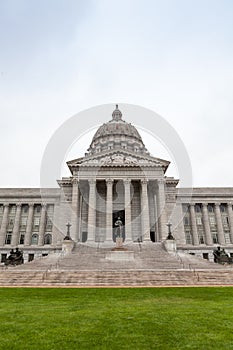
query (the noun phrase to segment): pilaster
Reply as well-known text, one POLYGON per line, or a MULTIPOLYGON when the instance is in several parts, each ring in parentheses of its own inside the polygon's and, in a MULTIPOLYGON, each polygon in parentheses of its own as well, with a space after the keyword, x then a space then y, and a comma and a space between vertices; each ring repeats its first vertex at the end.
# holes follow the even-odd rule
POLYGON ((3 246, 5 242, 6 233, 8 221, 9 209, 9 204, 4 204, 4 208, 3 217, 1 225, 0 234, 0 246, 3 246))
POLYGON ((109 178, 107 179, 106 180, 107 189, 107 193, 106 212, 106 240, 110 242, 112 242, 112 236, 113 224, 112 220, 113 206, 113 202, 112 204, 113 198, 113 193, 112 195, 113 187, 113 179, 109 178))
POLYGON ((219 203, 215 203, 214 209, 215 211, 216 222, 218 234, 218 238, 219 244, 225 244, 225 239, 223 227, 221 215, 220 209, 220 205, 219 203))
POLYGON ((208 213, 207 204, 205 203, 203 203, 202 206, 203 222, 205 234, 206 241, 206 245, 212 245, 213 243, 213 241, 210 228, 209 217, 208 213))
POLYGON ((72 219, 71 234, 71 238, 75 241, 79 240, 78 239, 79 234, 78 229, 78 215, 79 197, 79 182, 77 178, 75 176, 72 181, 72 186, 73 184, 72 191, 72 219))
POLYGON ((129 179, 124 179, 124 183, 125 199, 125 241, 130 241, 132 240, 131 221, 131 199, 130 192, 131 180, 129 179))
POLYGON ((193 245, 195 246, 199 245, 198 233, 197 228, 196 220, 195 207, 194 209, 195 204, 193 203, 191 203, 190 206, 190 213, 191 227, 193 239, 193 245))
POLYGON ((95 242, 96 222, 96 180, 94 179, 88 180, 89 182, 89 196, 88 215, 88 241, 93 241, 95 242))
POLYGON ((167 222, 167 218, 165 204, 165 187, 164 181, 163 179, 159 179, 158 181, 157 179, 157 200, 158 218, 159 236, 160 240, 162 240, 166 239, 167 235, 167 225, 166 227, 167 222))
POLYGON ((40 221, 39 232, 39 236, 38 245, 40 246, 44 245, 45 226, 46 220, 46 204, 42 204, 41 216, 40 221))
POLYGON ((25 245, 30 245, 31 243, 31 239, 32 229, 33 221, 34 207, 34 203, 29 203, 29 207, 28 214, 26 230, 25 237, 25 245))
POLYGON ((147 188, 148 182, 146 179, 142 179, 144 180, 141 180, 141 207, 142 225, 142 234, 143 240, 148 241, 150 240, 150 225, 149 212, 148 197, 148 193, 147 188))
POLYGON ((17 203, 16 206, 16 212, 14 224, 12 235, 12 244, 13 246, 17 246, 19 243, 19 232, 20 224, 21 208, 21 203, 17 203))
POLYGON ((231 241, 233 244, 233 216, 232 203, 227 203, 227 207, 229 222, 230 231, 231 241))

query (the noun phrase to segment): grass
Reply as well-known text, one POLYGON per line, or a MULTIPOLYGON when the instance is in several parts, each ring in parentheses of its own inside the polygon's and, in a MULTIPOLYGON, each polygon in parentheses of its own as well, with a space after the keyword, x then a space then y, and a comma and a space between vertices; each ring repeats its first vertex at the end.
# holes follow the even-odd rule
POLYGON ((77 289, 56 289, 0 288, 0 313, 1 317, 0 336, 0 349, 46 350, 85 349, 132 349, 136 350, 151 349, 199 349, 233 349, 233 287, 207 288, 202 288, 155 288, 77 289))

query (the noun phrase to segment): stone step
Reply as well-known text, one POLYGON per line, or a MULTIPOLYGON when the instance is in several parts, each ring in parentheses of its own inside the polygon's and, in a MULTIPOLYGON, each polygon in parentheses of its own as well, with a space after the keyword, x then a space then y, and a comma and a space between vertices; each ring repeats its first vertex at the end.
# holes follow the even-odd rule
POLYGON ((3 271, 0 277, 0 286, 77 286, 75 287, 84 286, 167 286, 173 286, 212 285, 233 285, 233 270, 213 271, 203 271, 194 272, 189 270, 163 271, 148 271, 144 270, 138 271, 100 271, 96 270, 94 271, 49 271, 45 273, 41 272, 41 271, 33 273, 26 271, 23 273, 20 271, 3 271))

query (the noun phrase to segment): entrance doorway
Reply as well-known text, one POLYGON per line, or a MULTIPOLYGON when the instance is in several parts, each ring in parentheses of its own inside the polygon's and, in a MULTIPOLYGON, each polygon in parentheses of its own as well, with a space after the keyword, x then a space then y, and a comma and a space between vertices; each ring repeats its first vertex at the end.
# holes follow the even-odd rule
POLYGON ((119 217, 122 222, 122 237, 124 242, 125 240, 125 210, 120 210, 118 211, 114 211, 112 215, 113 229, 113 236, 112 238, 115 243, 116 241, 117 231, 119 230, 118 226, 114 224, 116 223, 119 217))

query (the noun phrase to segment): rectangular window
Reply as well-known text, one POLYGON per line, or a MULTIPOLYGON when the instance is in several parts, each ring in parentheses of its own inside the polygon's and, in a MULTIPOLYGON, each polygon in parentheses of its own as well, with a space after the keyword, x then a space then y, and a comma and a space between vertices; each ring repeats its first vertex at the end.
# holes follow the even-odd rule
POLYGON ((5 262, 7 258, 7 254, 6 253, 2 253, 1 256, 1 263, 5 263, 5 262))
POLYGON ((34 260, 34 254, 29 254, 28 257, 28 262, 30 262, 34 260))
POLYGON ((225 243, 227 244, 231 244, 230 232, 224 232, 225 238, 225 243))
POLYGON ((203 235, 199 235, 199 244, 205 244, 204 237, 203 235))
POLYGON ((195 212, 201 212, 201 204, 195 204, 195 212))
POLYGON ((209 216, 210 225, 216 225, 216 220, 214 216, 209 216))
POLYGON ((11 205, 9 209, 9 214, 12 215, 16 213, 16 205, 11 205))
POLYGON ((27 217, 23 216, 21 218, 20 227, 21 229, 25 229, 27 224, 27 217))
POLYGON ((222 217, 223 225, 228 226, 229 224, 229 222, 228 217, 224 216, 222 217))
POLYGON ((25 236, 24 234, 20 234, 19 244, 24 244, 25 236))
POLYGON ((22 213, 25 214, 28 212, 28 205, 26 204, 27 205, 23 205, 22 208, 22 213))
POLYGON ((192 240, 192 236, 190 232, 191 231, 187 231, 185 232, 186 240, 186 244, 193 244, 192 240))
POLYGON ((207 209, 208 207, 208 212, 209 212, 213 213, 214 211, 214 205, 212 204, 208 204, 207 209))
POLYGON ((47 213, 50 215, 52 215, 54 210, 54 206, 55 205, 51 204, 47 206, 47 213))
POLYGON ((184 220, 184 225, 190 225, 189 218, 190 217, 185 216, 183 220, 184 220))
POLYGON ((208 253, 203 253, 203 259, 209 260, 208 253))
POLYGON ((196 217, 196 221, 197 225, 202 225, 202 217, 198 216, 200 217, 196 217))
POLYGON ((46 225, 46 229, 47 231, 51 231, 52 229, 53 224, 50 218, 47 217, 46 225))
POLYGON ((6 234, 5 243, 6 244, 11 244, 12 236, 12 234, 6 234))
POLYGON ((216 233, 212 233, 212 235, 213 243, 216 244, 218 243, 218 238, 217 231, 216 233))
POLYGON ((220 204, 220 211, 222 212, 226 212, 226 204, 220 204))
POLYGON ((8 220, 8 228, 13 228, 14 224, 14 218, 10 217, 8 220))
POLYGON ((39 229, 40 221, 40 217, 34 217, 33 228, 34 231, 38 231, 39 229))
POLYGON ((41 205, 35 205, 35 213, 39 214, 41 211, 41 205))

